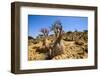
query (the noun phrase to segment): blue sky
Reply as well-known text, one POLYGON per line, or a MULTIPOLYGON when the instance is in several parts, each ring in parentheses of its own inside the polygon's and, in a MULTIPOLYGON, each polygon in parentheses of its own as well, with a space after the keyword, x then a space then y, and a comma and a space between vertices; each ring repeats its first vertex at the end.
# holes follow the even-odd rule
POLYGON ((53 24, 55 21, 60 20, 61 21, 63 28, 63 29, 65 32, 70 31, 75 31, 76 30, 81 31, 89 29, 88 28, 88 17, 82 17, 68 16, 57 16, 43 15, 28 15, 28 35, 34 37, 39 36, 37 35, 41 33, 40 30, 42 28, 48 28, 48 30, 52 23, 53 24))

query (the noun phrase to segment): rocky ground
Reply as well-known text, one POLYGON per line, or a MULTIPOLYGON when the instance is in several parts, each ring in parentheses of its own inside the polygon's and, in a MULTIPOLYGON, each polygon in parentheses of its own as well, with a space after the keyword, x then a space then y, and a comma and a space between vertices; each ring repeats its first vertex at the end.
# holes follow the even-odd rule
MULTIPOLYGON (((62 54, 55 56, 52 58, 50 59, 52 60, 67 59, 84 59, 88 57, 88 42, 87 44, 88 40, 88 32, 86 31, 84 32, 68 32, 64 33, 62 40, 62 41, 64 45, 64 50, 63 48, 64 52, 62 54)), ((48 55, 46 50, 44 49, 41 51, 37 50, 40 48, 44 48, 44 46, 42 44, 42 37, 38 37, 35 39, 31 37, 29 37, 28 42, 28 60, 31 60, 29 61, 34 60, 47 60, 48 55)), ((47 40, 48 44, 52 45, 54 40, 54 39, 53 35, 50 35, 47 40)))

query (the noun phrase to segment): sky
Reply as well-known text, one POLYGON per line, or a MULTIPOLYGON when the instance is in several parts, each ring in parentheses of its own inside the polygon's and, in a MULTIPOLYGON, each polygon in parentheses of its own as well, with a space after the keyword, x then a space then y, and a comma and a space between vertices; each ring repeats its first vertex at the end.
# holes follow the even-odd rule
POLYGON ((43 15, 28 15, 28 36, 31 36, 35 38, 37 36, 39 35, 37 34, 41 34, 40 29, 43 28, 48 28, 49 30, 49 28, 55 21, 60 20, 61 24, 62 22, 63 29, 65 32, 69 31, 73 31, 78 30, 79 31, 88 30, 88 17, 84 17, 72 16, 57 16, 43 15))

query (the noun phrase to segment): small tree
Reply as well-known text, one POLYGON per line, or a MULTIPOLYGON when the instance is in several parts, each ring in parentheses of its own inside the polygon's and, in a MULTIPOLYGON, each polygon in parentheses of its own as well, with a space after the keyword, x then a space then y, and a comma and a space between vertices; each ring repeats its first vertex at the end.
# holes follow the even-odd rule
POLYGON ((49 33, 49 30, 46 28, 41 28, 40 32, 42 32, 45 38, 46 37, 47 37, 49 33))
POLYGON ((50 31, 46 28, 41 28, 40 32, 43 34, 43 44, 46 48, 47 44, 47 39, 49 32, 50 31))

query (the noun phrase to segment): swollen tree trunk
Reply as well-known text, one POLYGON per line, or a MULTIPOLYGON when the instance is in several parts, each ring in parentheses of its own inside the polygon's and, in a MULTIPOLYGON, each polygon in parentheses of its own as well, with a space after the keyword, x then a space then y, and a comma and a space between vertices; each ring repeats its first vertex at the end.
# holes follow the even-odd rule
POLYGON ((62 37, 62 33, 60 32, 54 43, 51 55, 51 59, 52 58, 55 56, 62 54, 64 50, 64 47, 62 37))

